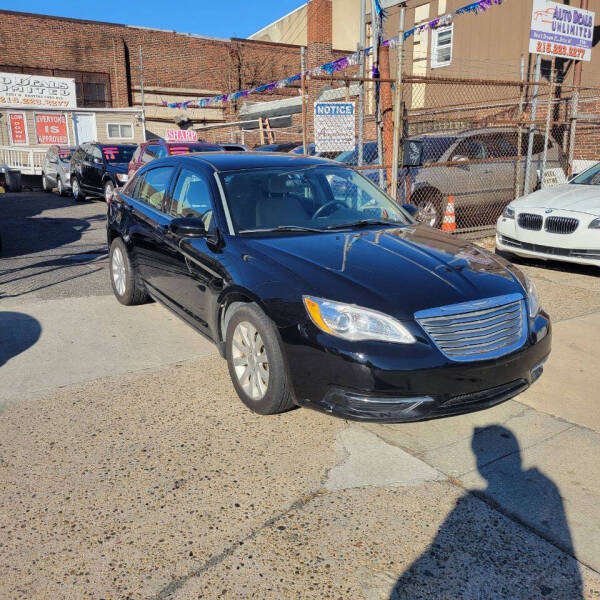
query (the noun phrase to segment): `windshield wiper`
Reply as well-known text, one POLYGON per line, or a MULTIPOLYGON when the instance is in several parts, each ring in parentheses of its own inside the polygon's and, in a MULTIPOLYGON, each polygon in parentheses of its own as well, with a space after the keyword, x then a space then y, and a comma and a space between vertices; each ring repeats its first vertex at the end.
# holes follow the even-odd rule
POLYGON ((284 232, 306 232, 323 233, 327 231, 323 229, 291 225, 285 225, 272 228, 264 228, 250 229, 240 230, 238 234, 259 233, 284 232))
POLYGON ((383 225, 392 226, 405 225, 406 223, 396 221, 392 221, 380 219, 364 219, 354 222, 348 223, 328 226, 326 230, 334 230, 352 228, 358 228, 372 226, 383 225))

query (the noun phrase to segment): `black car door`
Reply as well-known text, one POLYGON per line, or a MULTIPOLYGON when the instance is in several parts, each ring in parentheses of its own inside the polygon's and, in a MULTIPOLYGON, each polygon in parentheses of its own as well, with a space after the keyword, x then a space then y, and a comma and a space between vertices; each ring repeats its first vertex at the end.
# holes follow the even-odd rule
POLYGON ((103 177, 106 169, 106 165, 105 158, 100 147, 93 144, 90 149, 90 155, 88 158, 88 164, 86 167, 88 170, 86 177, 86 182, 89 189, 95 192, 102 192, 103 185, 102 184, 103 177))
POLYGON ((162 291, 176 307, 179 312, 199 329, 212 337, 214 336, 212 318, 216 312, 217 297, 222 288, 225 273, 220 260, 221 252, 219 242, 217 218, 214 208, 214 191, 211 180, 210 174, 184 167, 178 172, 173 188, 167 215, 172 219, 191 217, 201 218, 205 224, 206 236, 201 238, 191 238, 181 237, 168 230, 163 233, 164 246, 165 250, 164 259, 168 264, 169 277, 161 278, 162 291))
POLYGON ((165 287, 165 280, 171 277, 169 262, 165 260, 165 251, 163 239, 163 235, 171 219, 165 213, 172 178, 176 168, 172 166, 160 166, 145 171, 138 175, 135 185, 128 202, 129 222, 128 232, 131 240, 134 258, 140 274, 149 291, 153 295, 159 295, 165 287))

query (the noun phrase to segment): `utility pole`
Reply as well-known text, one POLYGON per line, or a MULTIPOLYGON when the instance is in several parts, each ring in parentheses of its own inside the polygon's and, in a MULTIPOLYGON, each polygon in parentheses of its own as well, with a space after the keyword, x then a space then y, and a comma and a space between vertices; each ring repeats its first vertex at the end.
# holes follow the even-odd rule
POLYGON ((146 139, 146 129, 145 106, 144 78, 143 63, 143 54, 142 47, 140 44, 139 51, 140 77, 140 88, 142 111, 142 120, 143 136, 144 142, 146 139))
POLYGON ((302 46, 301 51, 301 86, 302 108, 302 120, 303 142, 303 154, 308 156, 307 131, 307 123, 306 88, 306 48, 302 46))
MULTIPOLYGON (((365 101, 365 83, 364 80, 359 83, 358 130, 358 165, 362 167, 364 160, 363 154, 364 150, 364 123, 365 101)), ((359 77, 365 78, 365 56, 364 51, 366 44, 366 0, 361 0, 360 7, 360 42, 357 49, 360 53, 360 68, 359 77)))
MULTIPOLYGON (((577 60, 575 66, 573 80, 573 94, 571 112, 571 116, 569 140, 568 173, 569 178, 572 174, 573 168, 574 152, 575 148, 576 128, 581 85, 582 67, 582 60, 577 60)), ((580 7, 583 11, 588 9, 588 0, 580 0, 580 7)))
MULTIPOLYGON (((373 44, 373 63, 374 67, 379 74, 379 52, 381 39, 380 28, 380 21, 376 6, 375 0, 371 1, 371 16, 373 44)), ((377 138, 377 146, 379 163, 381 166, 383 159, 383 150, 381 122, 380 84, 377 80, 375 83, 375 111, 377 138)), ((383 169, 379 169, 379 187, 384 189, 384 176, 383 169)))
POLYGON ((398 199, 398 170, 402 168, 403 158, 403 148, 400 147, 402 137, 401 135, 402 119, 404 115, 403 94, 402 73, 404 54, 404 42, 406 2, 402 2, 400 6, 399 23, 399 36, 397 56, 397 68, 394 105, 393 142, 392 174, 391 195, 397 201, 398 199))
POLYGON ((533 149, 535 133, 535 122, 539 91, 539 83, 541 75, 541 54, 537 54, 533 94, 531 107, 527 157, 526 164, 524 192, 525 196, 530 193, 530 184, 532 177, 532 170, 533 166, 532 162, 533 156, 533 149))

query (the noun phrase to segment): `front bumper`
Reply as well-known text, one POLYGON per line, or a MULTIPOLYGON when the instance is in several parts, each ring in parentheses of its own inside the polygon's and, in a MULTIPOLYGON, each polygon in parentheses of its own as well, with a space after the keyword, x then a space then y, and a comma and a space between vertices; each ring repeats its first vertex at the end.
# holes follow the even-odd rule
POLYGON ((362 344, 358 353, 356 345, 336 339, 309 328, 290 329, 281 333, 286 352, 289 370, 298 404, 351 420, 396 423, 426 420, 482 410, 503 402, 523 392, 540 376, 551 348, 551 325, 547 314, 541 312, 530 324, 530 333, 524 346, 516 352, 490 360, 457 363, 446 358, 435 348, 424 344, 410 345, 375 343, 362 344))

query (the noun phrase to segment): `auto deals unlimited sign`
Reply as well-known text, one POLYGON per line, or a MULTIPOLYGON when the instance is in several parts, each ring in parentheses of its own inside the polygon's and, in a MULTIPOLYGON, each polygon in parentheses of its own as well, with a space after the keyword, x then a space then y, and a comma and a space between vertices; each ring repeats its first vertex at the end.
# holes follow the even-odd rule
POLYGON ((315 152, 347 151, 355 150, 355 108, 354 103, 348 102, 317 102, 315 105, 314 122, 315 138, 315 152))
POLYGON ((531 26, 529 51, 532 53, 563 57, 571 59, 590 61, 594 31, 594 12, 546 0, 534 0, 531 26))
POLYGON ((55 108, 77 108, 75 83, 74 79, 40 76, 15 73, 0 73, 0 108, 4 106, 12 107, 55 108))

